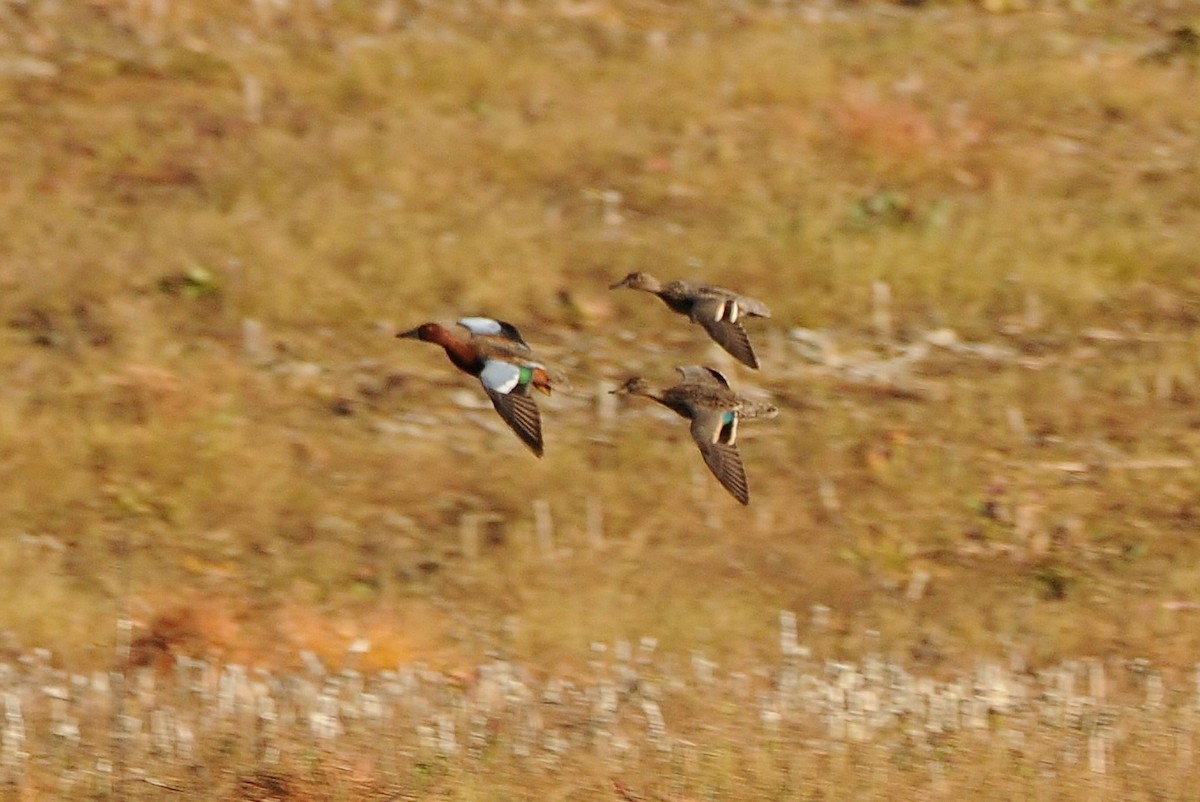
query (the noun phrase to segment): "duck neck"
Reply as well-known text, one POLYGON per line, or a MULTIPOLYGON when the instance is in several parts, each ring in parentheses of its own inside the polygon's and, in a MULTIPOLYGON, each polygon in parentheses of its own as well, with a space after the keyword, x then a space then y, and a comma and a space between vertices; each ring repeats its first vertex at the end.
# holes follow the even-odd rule
POLYGON ((672 389, 661 391, 651 388, 645 393, 646 397, 650 398, 679 415, 686 418, 692 418, 692 407, 687 398, 672 389))
POLYGON ((647 274, 643 274, 640 284, 640 288, 648 292, 655 294, 661 293, 663 286, 662 282, 654 276, 647 274))
POLYGON ((477 349, 469 343, 460 340, 444 327, 436 326, 429 334, 429 341, 441 346, 452 363, 461 370, 472 375, 478 375, 483 367, 483 361, 477 349))
POLYGON ((669 408, 673 408, 662 392, 654 388, 647 388, 637 393, 639 394, 669 408))

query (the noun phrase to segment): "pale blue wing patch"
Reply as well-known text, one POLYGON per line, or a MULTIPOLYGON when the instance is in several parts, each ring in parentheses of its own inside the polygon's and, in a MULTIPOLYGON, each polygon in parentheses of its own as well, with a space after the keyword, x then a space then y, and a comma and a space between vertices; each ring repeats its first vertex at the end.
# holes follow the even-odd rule
POLYGON ((474 335, 484 335, 499 336, 528 347, 516 327, 505 321, 484 317, 463 317, 456 322, 474 335))
POLYGON ((479 376, 481 382, 485 388, 499 393, 506 394, 514 390, 521 382, 523 372, 522 367, 514 364, 497 360, 487 360, 479 376))
POLYGON ((483 317, 463 317, 456 322, 474 334, 486 334, 495 335, 500 334, 502 330, 500 322, 494 319, 483 317))

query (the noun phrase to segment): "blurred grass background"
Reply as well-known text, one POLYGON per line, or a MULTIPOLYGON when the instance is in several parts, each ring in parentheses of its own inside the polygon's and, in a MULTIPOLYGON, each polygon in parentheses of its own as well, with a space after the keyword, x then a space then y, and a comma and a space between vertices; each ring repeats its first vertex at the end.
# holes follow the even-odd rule
POLYGON ((1200 309, 1200 140, 1195 7, 1186 3, 926 4, 575 2, 129 2, 9 3, 0 8, 0 311, 3 315, 0 468, 0 628, 72 665, 108 665, 123 610, 135 619, 147 663, 181 653, 285 667, 305 648, 335 660, 359 637, 371 640, 368 666, 416 660, 453 669, 493 649, 553 671, 583 661, 590 643, 653 635, 667 652, 700 649, 736 666, 773 649, 778 611, 828 606, 831 626, 804 633, 828 655, 857 655, 869 635, 889 654, 938 672, 1010 652, 1037 666, 1080 655, 1143 657, 1182 673, 1197 655, 1197 326, 1200 309), (393 340, 395 330, 467 313, 502 317, 570 375, 572 389, 543 404, 547 458, 535 461, 488 411, 462 408, 483 396, 435 350, 393 340), (682 424, 633 405, 602 415, 603 386, 637 372, 665 382, 678 362, 718 365, 740 389, 770 395, 783 413, 743 433, 753 506, 740 510, 706 474, 682 424), (764 360, 761 374, 735 369, 697 330, 649 299, 605 288, 633 269, 730 285, 767 301, 775 317, 749 326, 764 360), (853 371, 926 343, 929 348, 881 381, 859 381, 853 371), (820 359, 806 358, 793 329, 818 330, 833 344, 820 359))

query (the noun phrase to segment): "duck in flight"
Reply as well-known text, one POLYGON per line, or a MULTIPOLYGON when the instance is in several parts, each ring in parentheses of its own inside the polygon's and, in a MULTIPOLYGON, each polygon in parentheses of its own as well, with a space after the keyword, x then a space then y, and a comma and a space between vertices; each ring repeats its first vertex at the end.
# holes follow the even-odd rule
POLYGON ((631 378, 611 393, 622 395, 640 395, 654 400, 691 421, 690 433, 708 468, 728 492, 743 505, 749 504, 749 490, 743 464, 736 443, 739 420, 760 417, 773 417, 779 413, 774 406, 749 400, 735 393, 721 373, 710 367, 690 365, 676 368, 682 378, 678 384, 664 390, 657 390, 641 377, 631 378))
POLYGON ((645 291, 657 295, 672 311, 686 316, 701 326, 716 343, 742 363, 757 370, 759 365, 748 336, 740 322, 743 317, 770 317, 770 310, 763 302, 726 288, 701 283, 678 280, 663 283, 648 272, 632 272, 610 289, 626 288, 645 291))
POLYGON ((434 343, 442 347, 452 364, 462 371, 478 378, 498 414, 520 439, 540 458, 544 451, 539 409, 530 391, 536 389, 548 395, 552 392, 551 378, 545 367, 534 359, 531 350, 512 323, 485 317, 464 317, 456 322, 470 333, 466 340, 460 339, 450 330, 437 323, 428 322, 395 336, 434 343))

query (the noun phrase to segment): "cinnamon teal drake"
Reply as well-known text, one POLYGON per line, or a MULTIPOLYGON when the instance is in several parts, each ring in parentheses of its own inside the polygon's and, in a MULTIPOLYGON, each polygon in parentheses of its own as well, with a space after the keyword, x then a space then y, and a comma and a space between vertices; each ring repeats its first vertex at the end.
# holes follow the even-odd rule
POLYGON ((770 317, 770 310, 763 302, 725 288, 701 283, 677 280, 663 283, 649 273, 632 272, 609 289, 626 288, 645 291, 657 295, 672 311, 686 316, 701 326, 716 343, 745 365, 757 369, 759 365, 749 339, 740 321, 744 317, 770 317))
POLYGON ((739 420, 760 417, 773 417, 779 413, 774 406, 749 400, 733 392, 723 374, 706 366, 690 365, 676 368, 683 379, 675 386, 659 391, 641 377, 631 378, 611 393, 646 396, 691 420, 690 432, 709 469, 731 495, 744 505, 749 503, 748 485, 742 461, 736 445, 739 420))
POLYGON ((456 322, 471 334, 465 341, 446 328, 436 323, 426 323, 396 335, 401 338, 409 338, 434 343, 442 347, 453 364, 462 371, 478 378, 500 417, 539 458, 544 454, 539 408, 530 393, 531 387, 549 395, 552 389, 550 376, 545 367, 533 359, 531 349, 514 326, 508 322, 482 317, 465 317, 456 322))

